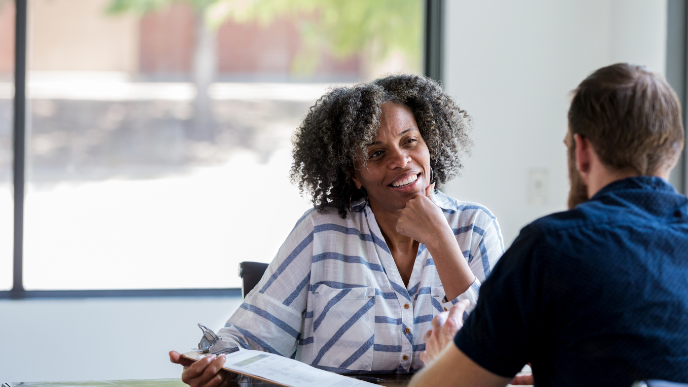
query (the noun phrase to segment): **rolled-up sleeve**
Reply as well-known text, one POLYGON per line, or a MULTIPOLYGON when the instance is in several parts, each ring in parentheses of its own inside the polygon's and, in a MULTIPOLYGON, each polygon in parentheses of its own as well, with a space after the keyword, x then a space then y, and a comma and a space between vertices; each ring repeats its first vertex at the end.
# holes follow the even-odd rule
POLYGON ((248 349, 267 351, 289 357, 295 351, 305 312, 309 287, 313 242, 313 227, 309 217, 298 223, 281 247, 260 281, 252 291, 248 294, 239 308, 229 319, 223 328, 219 330, 218 336, 230 346, 238 346, 248 349))
POLYGON ((503 254, 504 250, 503 240, 497 219, 488 211, 488 210, 483 209, 479 214, 473 227, 473 233, 481 236, 477 239, 477 243, 473 243, 466 258, 470 268, 475 277, 474 281, 467 290, 451 300, 443 299, 442 307, 448 309, 453 305, 462 300, 468 300, 470 303, 464 315, 464 319, 470 314, 477 304, 480 288, 482 284, 489 275, 503 254))

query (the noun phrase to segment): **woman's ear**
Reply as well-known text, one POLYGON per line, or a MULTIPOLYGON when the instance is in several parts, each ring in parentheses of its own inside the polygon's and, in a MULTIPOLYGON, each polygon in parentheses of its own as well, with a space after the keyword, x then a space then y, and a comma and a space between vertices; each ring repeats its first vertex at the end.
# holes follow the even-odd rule
POLYGON ((355 167, 350 167, 349 171, 348 169, 348 174, 355 185, 359 190, 361 189, 362 185, 358 178, 357 179, 357 175, 355 167))
POLYGON ((358 179, 355 175, 355 173, 353 173, 351 178, 354 183, 359 190, 361 189, 362 185, 358 179))

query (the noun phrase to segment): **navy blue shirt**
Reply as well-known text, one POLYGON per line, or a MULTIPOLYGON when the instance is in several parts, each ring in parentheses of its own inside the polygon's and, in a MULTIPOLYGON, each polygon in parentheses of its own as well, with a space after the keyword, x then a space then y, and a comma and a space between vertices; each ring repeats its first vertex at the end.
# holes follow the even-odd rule
POLYGON ((634 380, 653 379, 688 382, 688 199, 660 178, 644 176, 616 181, 603 188, 590 200, 569 211, 554 214, 537 220, 524 228, 481 287, 478 305, 454 340, 459 349, 479 365, 500 376, 513 377, 526 363, 531 362, 536 386, 630 386, 634 380))

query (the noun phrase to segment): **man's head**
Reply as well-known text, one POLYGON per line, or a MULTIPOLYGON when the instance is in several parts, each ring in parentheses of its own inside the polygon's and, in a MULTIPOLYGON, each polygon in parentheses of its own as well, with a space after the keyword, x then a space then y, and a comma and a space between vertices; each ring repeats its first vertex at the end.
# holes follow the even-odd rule
POLYGON ((576 137, 589 143, 595 156, 606 169, 613 172, 629 171, 637 175, 666 176, 676 163, 684 142, 680 103, 677 96, 661 75, 655 74, 640 66, 621 63, 599 69, 583 81, 574 92, 574 96, 568 113, 569 129, 567 140, 571 186, 568 203, 570 208, 588 199, 588 191, 576 163, 576 137))

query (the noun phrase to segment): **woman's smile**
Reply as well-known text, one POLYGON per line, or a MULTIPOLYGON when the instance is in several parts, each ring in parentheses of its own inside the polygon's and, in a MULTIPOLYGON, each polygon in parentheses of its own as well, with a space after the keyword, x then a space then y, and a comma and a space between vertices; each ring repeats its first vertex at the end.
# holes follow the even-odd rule
POLYGON ((389 185, 394 188, 416 188, 413 187, 420 177, 421 173, 408 173, 410 174, 405 174, 395 180, 395 181, 389 185))

